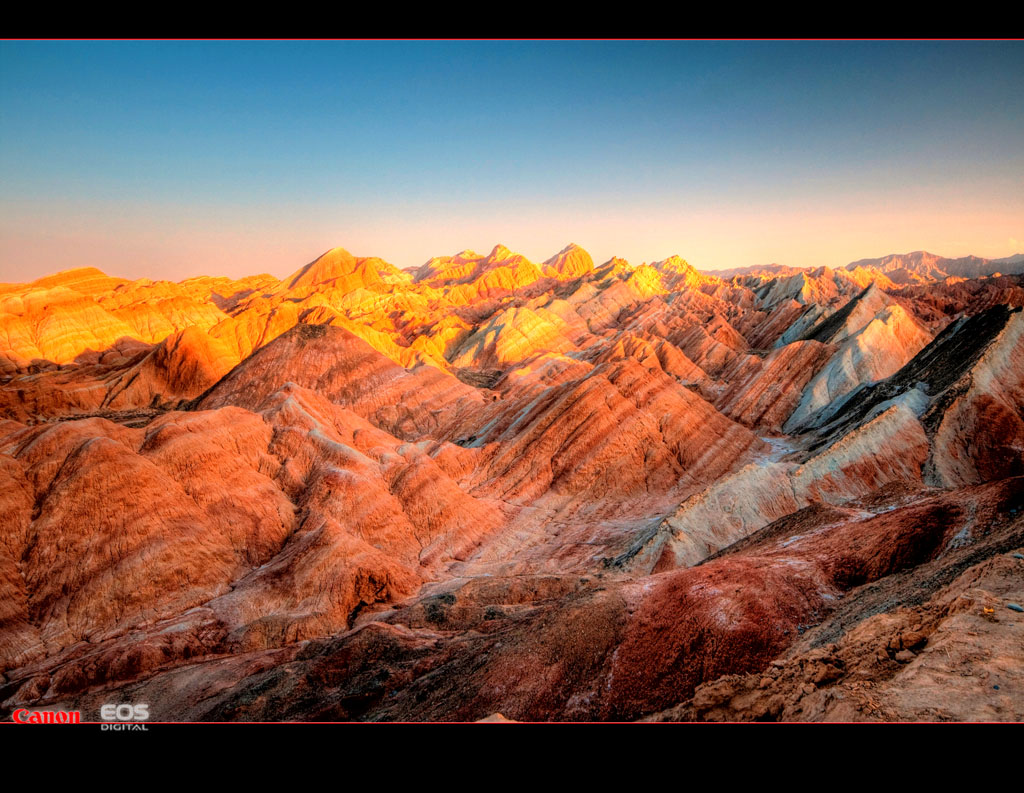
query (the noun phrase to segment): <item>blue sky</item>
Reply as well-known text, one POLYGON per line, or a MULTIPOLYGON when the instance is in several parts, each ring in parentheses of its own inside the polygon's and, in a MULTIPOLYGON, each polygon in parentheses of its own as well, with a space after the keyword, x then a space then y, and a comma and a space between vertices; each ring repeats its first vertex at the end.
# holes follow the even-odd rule
POLYGON ((334 244, 410 267, 434 255, 502 243, 540 260, 574 240, 602 261, 615 253, 637 263, 678 253, 698 266, 712 268, 776 261, 795 265, 840 264, 858 258, 923 248, 947 255, 1004 256, 1024 248, 1024 44, 1012 42, 3 42, 0 53, 0 281, 23 280, 67 267, 92 265, 120 275, 177 278, 203 273, 283 275, 334 244))

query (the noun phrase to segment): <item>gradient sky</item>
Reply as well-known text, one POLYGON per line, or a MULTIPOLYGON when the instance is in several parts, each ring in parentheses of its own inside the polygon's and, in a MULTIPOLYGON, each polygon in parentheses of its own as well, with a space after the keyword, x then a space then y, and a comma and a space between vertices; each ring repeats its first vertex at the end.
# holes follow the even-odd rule
POLYGON ((616 254, 637 264, 677 253, 698 267, 711 269, 771 262, 810 267, 921 249, 948 256, 972 254, 995 258, 1024 250, 1024 42, 779 42, 1 42, 0 47, 0 281, 23 281, 72 266, 95 266, 118 276, 179 279, 198 274, 284 276, 336 244, 407 267, 469 247, 486 253, 497 241, 540 262, 574 240, 601 262, 616 254))

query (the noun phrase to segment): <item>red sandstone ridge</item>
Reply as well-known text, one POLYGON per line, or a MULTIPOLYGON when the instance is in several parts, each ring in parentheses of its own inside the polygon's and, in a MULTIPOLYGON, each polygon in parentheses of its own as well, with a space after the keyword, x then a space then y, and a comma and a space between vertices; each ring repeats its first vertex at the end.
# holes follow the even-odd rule
POLYGON ((1017 260, 946 259, 922 253, 855 262, 844 269, 763 267, 704 274, 677 255, 636 267, 618 258, 599 264, 574 243, 540 263, 498 244, 485 256, 468 250, 406 269, 337 247, 289 275, 134 282, 86 268, 0 288, 0 657, 0 716, 22 706, 93 709, 129 691, 161 719, 547 720, 666 719, 1024 719, 1020 572, 1024 569, 1024 318, 1017 260), (985 699, 965 681, 983 673, 1003 694, 985 699))

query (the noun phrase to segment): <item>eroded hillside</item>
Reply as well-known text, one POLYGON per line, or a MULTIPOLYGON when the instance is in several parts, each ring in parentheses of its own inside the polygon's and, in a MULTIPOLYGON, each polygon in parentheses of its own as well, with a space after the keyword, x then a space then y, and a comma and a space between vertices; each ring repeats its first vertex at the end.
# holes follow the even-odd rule
POLYGON ((513 719, 1024 719, 1024 614, 1014 608, 1024 600, 1024 275, 1002 275, 1016 263, 915 254, 853 263, 845 269, 749 268, 722 276, 699 272, 678 256, 636 267, 618 258, 598 265, 575 244, 538 264, 499 245, 484 256, 468 250, 406 270, 336 248, 287 277, 130 282, 87 268, 0 289, 0 676, 0 708, 73 706, 90 715, 111 697, 149 702, 155 719, 479 719, 498 712, 513 719))

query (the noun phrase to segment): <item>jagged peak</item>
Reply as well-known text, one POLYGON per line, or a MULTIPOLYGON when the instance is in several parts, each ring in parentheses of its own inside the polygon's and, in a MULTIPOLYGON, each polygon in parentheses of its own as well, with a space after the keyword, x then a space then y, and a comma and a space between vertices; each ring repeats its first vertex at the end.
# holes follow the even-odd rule
POLYGON ((567 245, 560 251, 552 259, 557 257, 557 256, 566 254, 577 251, 586 252, 581 246, 573 242, 571 242, 567 245))
POLYGON ((593 259, 587 251, 574 243, 570 243, 558 253, 546 260, 544 264, 548 273, 557 277, 577 277, 594 269, 593 259))
POLYGON ((681 273, 689 275, 691 273, 697 274, 697 270, 687 261, 677 254, 673 254, 663 260, 654 262, 650 265, 661 272, 670 272, 681 273))
POLYGON ((495 245, 491 252, 487 257, 487 261, 499 261, 507 259, 514 255, 512 251, 500 243, 495 245))
POLYGON ((286 288, 293 289, 300 287, 309 287, 354 272, 359 262, 348 250, 339 246, 329 250, 285 279, 286 288))
POLYGON ((327 259, 328 260, 335 260, 342 259, 355 261, 355 257, 346 249, 340 246, 337 246, 323 253, 314 263, 327 259))

